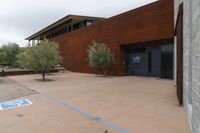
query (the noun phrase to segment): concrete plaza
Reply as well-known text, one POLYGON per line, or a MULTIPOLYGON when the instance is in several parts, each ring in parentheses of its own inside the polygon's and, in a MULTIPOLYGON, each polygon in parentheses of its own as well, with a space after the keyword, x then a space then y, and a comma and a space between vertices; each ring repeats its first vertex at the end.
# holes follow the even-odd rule
POLYGON ((34 104, 27 106, 9 110, 0 111, 0 132, 5 133, 84 133, 103 133, 107 130, 110 133, 190 133, 190 130, 187 121, 186 115, 182 107, 179 107, 174 86, 173 85, 173 81, 169 80, 162 80, 153 78, 139 77, 102 77, 91 74, 85 74, 68 72, 66 73, 58 73, 50 75, 46 78, 52 79, 45 82, 38 81, 37 79, 41 78, 41 75, 32 75, 16 76, 8 77, 40 93, 32 95, 24 97, 30 100, 34 104))

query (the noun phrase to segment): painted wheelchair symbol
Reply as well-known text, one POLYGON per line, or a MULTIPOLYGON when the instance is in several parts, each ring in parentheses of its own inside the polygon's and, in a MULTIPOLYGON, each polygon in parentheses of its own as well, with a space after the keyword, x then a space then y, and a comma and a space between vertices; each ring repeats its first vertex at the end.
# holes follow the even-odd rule
POLYGON ((26 106, 32 104, 32 102, 27 99, 23 99, 19 100, 11 101, 0 103, 0 110, 4 110, 11 109, 23 106, 26 106))

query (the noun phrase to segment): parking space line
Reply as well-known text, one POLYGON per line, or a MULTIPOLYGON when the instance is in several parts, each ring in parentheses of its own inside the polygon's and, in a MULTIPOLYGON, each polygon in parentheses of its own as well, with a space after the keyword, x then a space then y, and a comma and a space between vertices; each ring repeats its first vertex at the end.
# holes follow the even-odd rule
POLYGON ((41 92, 39 93, 44 96, 50 100, 65 107, 66 108, 67 108, 84 116, 97 122, 102 124, 115 130, 121 133, 130 133, 130 132, 123 128, 119 127, 119 126, 107 121, 100 118, 94 116, 81 110, 70 105, 64 102, 49 95, 45 93, 41 92))

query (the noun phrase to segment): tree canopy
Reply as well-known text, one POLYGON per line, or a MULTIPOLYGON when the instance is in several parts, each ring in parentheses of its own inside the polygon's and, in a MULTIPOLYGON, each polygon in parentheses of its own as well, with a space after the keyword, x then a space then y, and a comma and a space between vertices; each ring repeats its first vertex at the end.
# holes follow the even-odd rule
POLYGON ((18 44, 14 43, 7 43, 9 44, 4 44, 4 45, 0 47, 0 64, 4 65, 15 66, 17 65, 17 57, 16 57, 20 52, 20 48, 18 44))
POLYGON ((38 73, 41 73, 43 77, 43 80, 45 80, 45 75, 47 72, 49 73, 51 69, 61 62, 62 59, 59 52, 59 46, 57 43, 49 41, 50 40, 46 40, 42 41, 36 45, 31 47, 28 47, 25 51, 18 55, 18 61, 22 67, 24 67, 28 69, 30 69, 38 73))

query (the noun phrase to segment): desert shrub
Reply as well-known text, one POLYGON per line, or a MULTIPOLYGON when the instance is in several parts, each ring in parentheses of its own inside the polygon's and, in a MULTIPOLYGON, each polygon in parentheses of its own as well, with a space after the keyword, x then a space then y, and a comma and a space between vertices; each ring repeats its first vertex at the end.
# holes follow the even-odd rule
POLYGON ((94 68, 98 70, 102 73, 104 74, 104 76, 108 75, 111 69, 112 65, 116 64, 115 63, 115 59, 114 55, 106 45, 107 44, 102 43, 98 43, 94 41, 93 40, 93 45, 89 46, 88 53, 89 65, 94 68))

